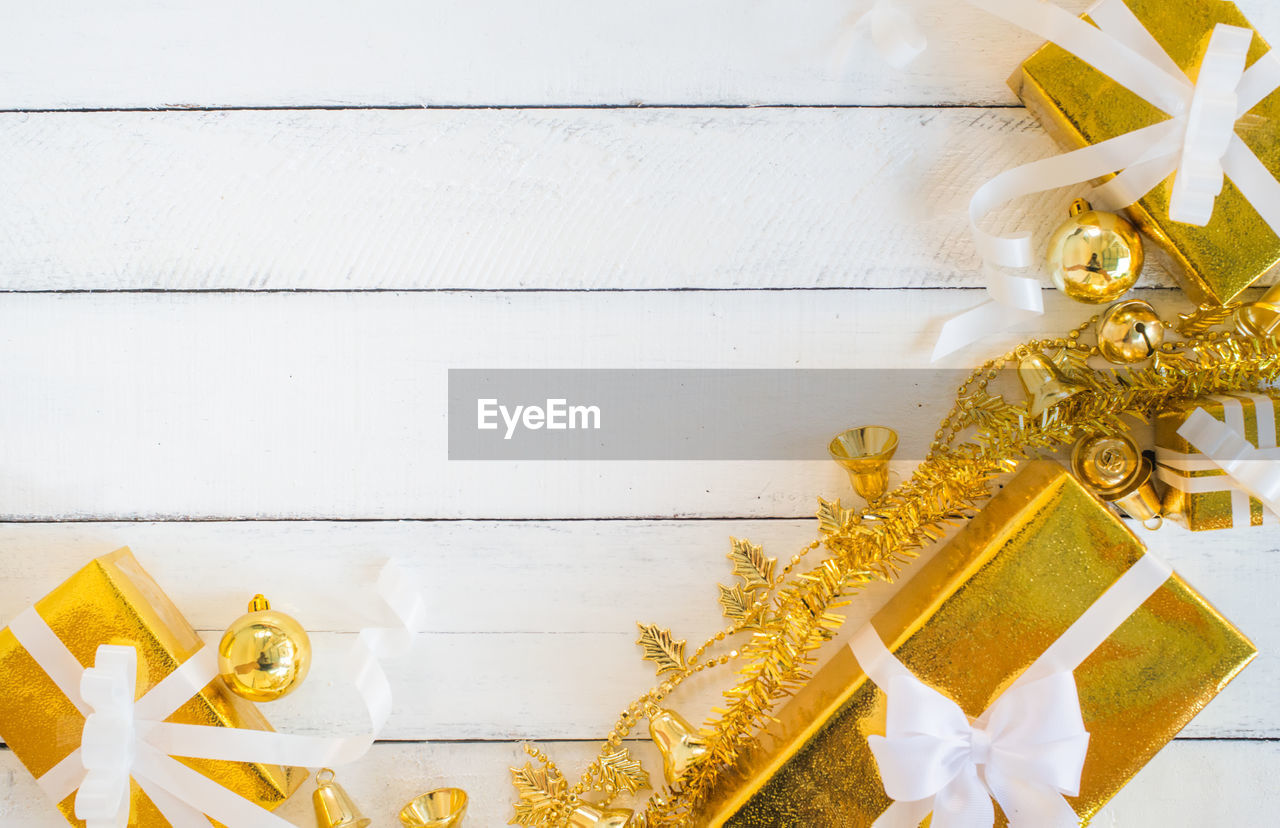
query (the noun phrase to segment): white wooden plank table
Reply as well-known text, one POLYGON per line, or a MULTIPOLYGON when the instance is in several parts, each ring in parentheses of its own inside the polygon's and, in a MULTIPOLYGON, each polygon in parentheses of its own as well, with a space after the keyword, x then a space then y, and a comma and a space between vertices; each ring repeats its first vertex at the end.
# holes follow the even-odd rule
MULTIPOLYGON (((320 662, 306 687, 267 711, 280 727, 313 733, 358 726, 358 711, 329 660, 361 625, 382 623, 359 590, 386 556, 399 557, 428 584, 433 604, 414 657, 391 668, 400 703, 381 744, 340 778, 379 826, 412 794, 455 783, 472 793, 471 825, 503 825, 511 808, 506 766, 521 762, 518 740, 545 740, 567 771, 576 774, 623 705, 652 681, 633 644, 635 620, 659 622, 696 641, 719 626, 714 584, 728 576, 724 555, 729 535, 752 537, 783 558, 812 537, 814 497, 850 495, 830 462, 449 463, 445 446, 446 370, 465 367, 924 368, 941 320, 982 301, 965 215, 966 198, 986 177, 1055 149, 1002 83, 1036 40, 959 3, 915 0, 933 48, 905 73, 883 68, 853 25, 865 2, 672 2, 460 0, 203 4, 174 0, 86 5, 5 3, 0 39, 0 382, 0 619, 11 618, 92 556, 130 544, 204 636, 215 636, 253 591, 267 590, 313 629, 320 662)), ((1263 529, 1195 536, 1172 527, 1155 538, 1177 568, 1260 646, 1257 661, 1106 809, 1096 824, 1127 826, 1272 824, 1280 804, 1277 534, 1263 529)), ((62 824, 9 751, 0 750, 0 825, 39 828, 62 824)), ((1091 312, 1049 294, 1047 316, 946 361, 963 369, 1023 338, 1069 330, 1091 312)), ((1029 199, 994 220, 1042 234, 1058 221, 1070 192, 1029 199)), ((932 393, 903 406, 902 432, 931 434, 950 400, 932 393)), ((1156 254, 1142 294, 1170 311, 1183 301, 1156 254)), ((1238 0, 1265 35, 1280 31, 1280 5, 1238 0)), ((679 704, 694 719, 711 706, 719 687, 700 681, 679 704)), ((850 608, 853 626, 892 594, 879 585, 850 608)), ((312 825, 306 791, 281 812, 300 826, 312 825)), ((831 412, 831 433, 861 418, 845 409, 831 412)))

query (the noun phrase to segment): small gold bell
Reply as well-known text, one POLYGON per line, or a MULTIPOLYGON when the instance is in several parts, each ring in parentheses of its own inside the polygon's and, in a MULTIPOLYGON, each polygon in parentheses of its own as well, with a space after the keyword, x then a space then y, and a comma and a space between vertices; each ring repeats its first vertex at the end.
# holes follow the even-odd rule
POLYGON ((667 782, 673 784, 681 778, 693 762, 705 754, 708 749, 707 741, 687 720, 674 711, 664 709, 651 716, 649 730, 650 737, 663 756, 665 778, 667 782))
POLYGON ((1165 336, 1165 328, 1156 311, 1149 303, 1141 300, 1130 300, 1111 306, 1101 317, 1096 328, 1099 351, 1105 359, 1116 364, 1130 364, 1140 362, 1155 355, 1163 344, 1165 336))
POLYGON ((1137 282, 1144 264, 1143 242, 1139 233, 1129 221, 1114 213, 1094 211, 1088 201, 1078 200, 1071 206, 1070 217, 1052 236, 1048 249, 1048 266, 1055 286, 1072 299, 1089 304, 1101 304, 1114 301, 1129 291, 1137 282))
POLYGON ((568 828, 627 828, 633 817, 633 811, 626 809, 603 809, 587 804, 583 804, 573 811, 568 820, 568 828))
POLYGON ((363 817, 345 790, 334 781, 334 772, 326 768, 317 773, 318 786, 313 795, 313 802, 318 828, 367 828, 371 823, 371 819, 363 817))
POLYGON ((270 609, 270 603, 259 593, 249 605, 249 612, 232 623, 221 639, 217 649, 220 675, 234 693, 255 702, 269 702, 287 695, 304 680, 309 670, 311 658, 311 645, 305 629, 290 616, 270 609))
POLYGON ((867 426, 848 430, 836 436, 829 444, 829 455, 845 469, 855 491, 869 503, 874 503, 884 495, 888 486, 889 463, 898 448, 898 435, 890 428, 879 426, 867 426))
POLYGON ((460 824, 467 810, 468 798, 466 792, 459 788, 448 787, 434 790, 416 798, 410 802, 400 811, 399 820, 405 828, 452 828, 460 824))
POLYGON ((1069 383, 1061 378, 1048 358, 1039 353, 1030 353, 1022 358, 1019 364, 1019 378, 1029 398, 1029 409, 1032 419, 1039 418, 1045 411, 1085 389, 1069 383))
POLYGON ((1116 493, 1104 497, 1103 499, 1116 505, 1131 517, 1141 522, 1145 528, 1152 530, 1159 529, 1163 522, 1163 507, 1161 498, 1152 480, 1153 474, 1153 466, 1150 460, 1144 456, 1137 473, 1129 484, 1116 493))
POLYGON ((1259 301, 1242 306, 1235 312, 1235 320, 1238 331, 1245 336, 1264 338, 1280 334, 1280 282, 1265 292, 1259 301))

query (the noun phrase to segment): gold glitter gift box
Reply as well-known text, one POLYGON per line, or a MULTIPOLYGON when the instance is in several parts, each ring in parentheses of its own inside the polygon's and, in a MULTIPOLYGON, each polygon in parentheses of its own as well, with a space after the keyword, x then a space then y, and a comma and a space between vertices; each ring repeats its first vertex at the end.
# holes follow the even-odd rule
MULTIPOLYGON (((91 562, 34 606, 37 612, 83 666, 93 665, 99 644, 132 645, 137 651, 139 697, 202 647, 200 637, 126 547, 91 562)), ((35 777, 45 774, 79 746, 84 718, 7 628, 0 632, 0 736, 35 777)), ((307 776, 304 769, 238 762, 178 759, 185 764, 245 798, 265 808, 275 808, 300 786, 307 776)), ((255 705, 236 696, 215 680, 182 706, 167 720, 176 723, 268 730, 272 729, 255 705)), ((135 828, 159 828, 170 825, 134 781, 129 825, 135 828)), ((74 793, 57 806, 72 825, 85 824, 74 817, 74 793)))
POLYGON ((1226 473, 1177 433, 1191 413, 1200 407, 1239 433, 1255 448, 1274 449, 1280 441, 1280 426, 1277 419, 1275 401, 1280 392, 1273 391, 1268 394, 1231 395, 1189 400, 1161 413, 1156 420, 1156 446, 1157 476, 1166 486, 1163 505, 1167 516, 1195 531, 1280 524, 1275 515, 1264 509, 1263 503, 1237 487, 1226 473))
MULTIPOLYGON (((1280 262, 1280 238, 1228 178, 1208 226, 1198 227, 1172 221, 1169 217, 1172 176, 1127 210, 1135 224, 1171 256, 1184 289, 1195 303, 1223 304, 1231 301, 1280 262)), ((1074 150, 1165 121, 1168 117, 1155 106, 1060 47, 1049 43, 1026 60, 1010 80, 1011 88, 1061 147, 1074 150)), ((1124 0, 1176 64, 1194 76, 1216 23, 1253 28, 1234 4, 1217 0, 1124 0)), ((1236 132, 1271 172, 1280 171, 1280 95, 1272 94, 1236 124, 1236 132)), ((1248 56, 1250 65, 1269 50, 1264 40, 1256 33, 1248 56)))
MULTIPOLYGON (((1033 462, 890 600, 871 622, 885 644, 911 672, 958 703, 970 717, 979 715, 1145 552, 1142 544, 1117 516, 1053 461, 1033 462)), ((1085 823, 1256 655, 1252 644, 1175 574, 1075 670, 1084 723, 1091 736, 1079 796, 1067 800, 1085 823)), ((825 828, 866 828, 890 806, 866 737, 885 734, 886 696, 865 675, 846 646, 781 710, 760 751, 738 779, 717 791, 704 817, 707 825, 825 828)))

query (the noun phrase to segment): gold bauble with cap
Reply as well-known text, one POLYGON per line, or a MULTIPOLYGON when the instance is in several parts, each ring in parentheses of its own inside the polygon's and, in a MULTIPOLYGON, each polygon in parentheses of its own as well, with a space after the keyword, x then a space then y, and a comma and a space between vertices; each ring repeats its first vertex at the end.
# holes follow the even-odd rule
POLYGON ((1049 243, 1047 262, 1055 286, 1072 299, 1088 304, 1102 304, 1118 300, 1136 284, 1144 264, 1143 240, 1134 225, 1118 214, 1093 210, 1088 201, 1078 200, 1071 207, 1069 219, 1056 230, 1049 243))
POLYGON ((220 640, 217 651, 219 673, 230 689, 238 695, 255 702, 270 702, 289 694, 305 679, 310 667, 312 651, 308 635, 302 625, 289 615, 272 609, 266 598, 259 594, 250 602, 247 613, 231 624, 220 640))
POLYGON ((1143 361, 1158 353, 1165 339, 1165 328, 1153 306, 1143 300, 1129 300, 1112 306, 1106 310, 1097 323, 1096 330, 1099 351, 1104 358, 1115 364, 1131 364, 1143 361))

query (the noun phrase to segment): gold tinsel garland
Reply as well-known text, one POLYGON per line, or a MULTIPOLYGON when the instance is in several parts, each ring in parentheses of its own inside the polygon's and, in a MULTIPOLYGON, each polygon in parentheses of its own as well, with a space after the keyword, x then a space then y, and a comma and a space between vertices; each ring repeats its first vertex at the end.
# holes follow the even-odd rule
POLYGON ((777 705, 809 679, 815 651, 834 636, 844 619, 836 613, 847 597, 872 580, 894 580, 902 565, 926 545, 942 538, 947 528, 971 517, 992 493, 993 483, 1029 457, 1056 450, 1090 434, 1126 432, 1125 415, 1147 421, 1177 400, 1221 393, 1258 390, 1280 379, 1280 340, 1251 338, 1213 329, 1229 320, 1229 309, 1204 309, 1180 319, 1181 342, 1168 342, 1145 369, 1092 369, 1087 362, 1099 351, 1079 338, 1098 321, 1096 316, 1062 339, 1032 341, 976 370, 959 389, 954 408, 942 422, 928 455, 909 479, 874 508, 859 512, 819 499, 819 537, 794 556, 779 572, 760 547, 734 538, 730 555, 737 581, 730 588, 720 584, 720 602, 731 624, 685 657, 686 644, 655 625, 640 625, 640 647, 665 680, 633 702, 621 715, 597 757, 573 788, 547 754, 529 745, 525 749, 535 761, 511 770, 518 797, 512 824, 542 828, 562 828, 578 806, 608 807, 619 795, 649 788, 648 775, 622 741, 641 720, 658 712, 660 702, 691 675, 732 662, 739 663, 736 684, 725 692, 725 704, 703 730, 708 749, 674 785, 656 792, 628 828, 687 825, 713 789, 755 745, 755 738, 777 705), (1065 380, 1085 389, 1032 420, 1025 405, 1010 403, 986 389, 1004 367, 1035 352, 1051 360, 1065 380), (708 659, 706 654, 727 639, 745 631, 751 637, 737 649, 708 659), (821 546, 830 554, 810 570, 791 575, 806 555, 821 546), (960 433, 973 430, 973 439, 957 443, 960 433))

